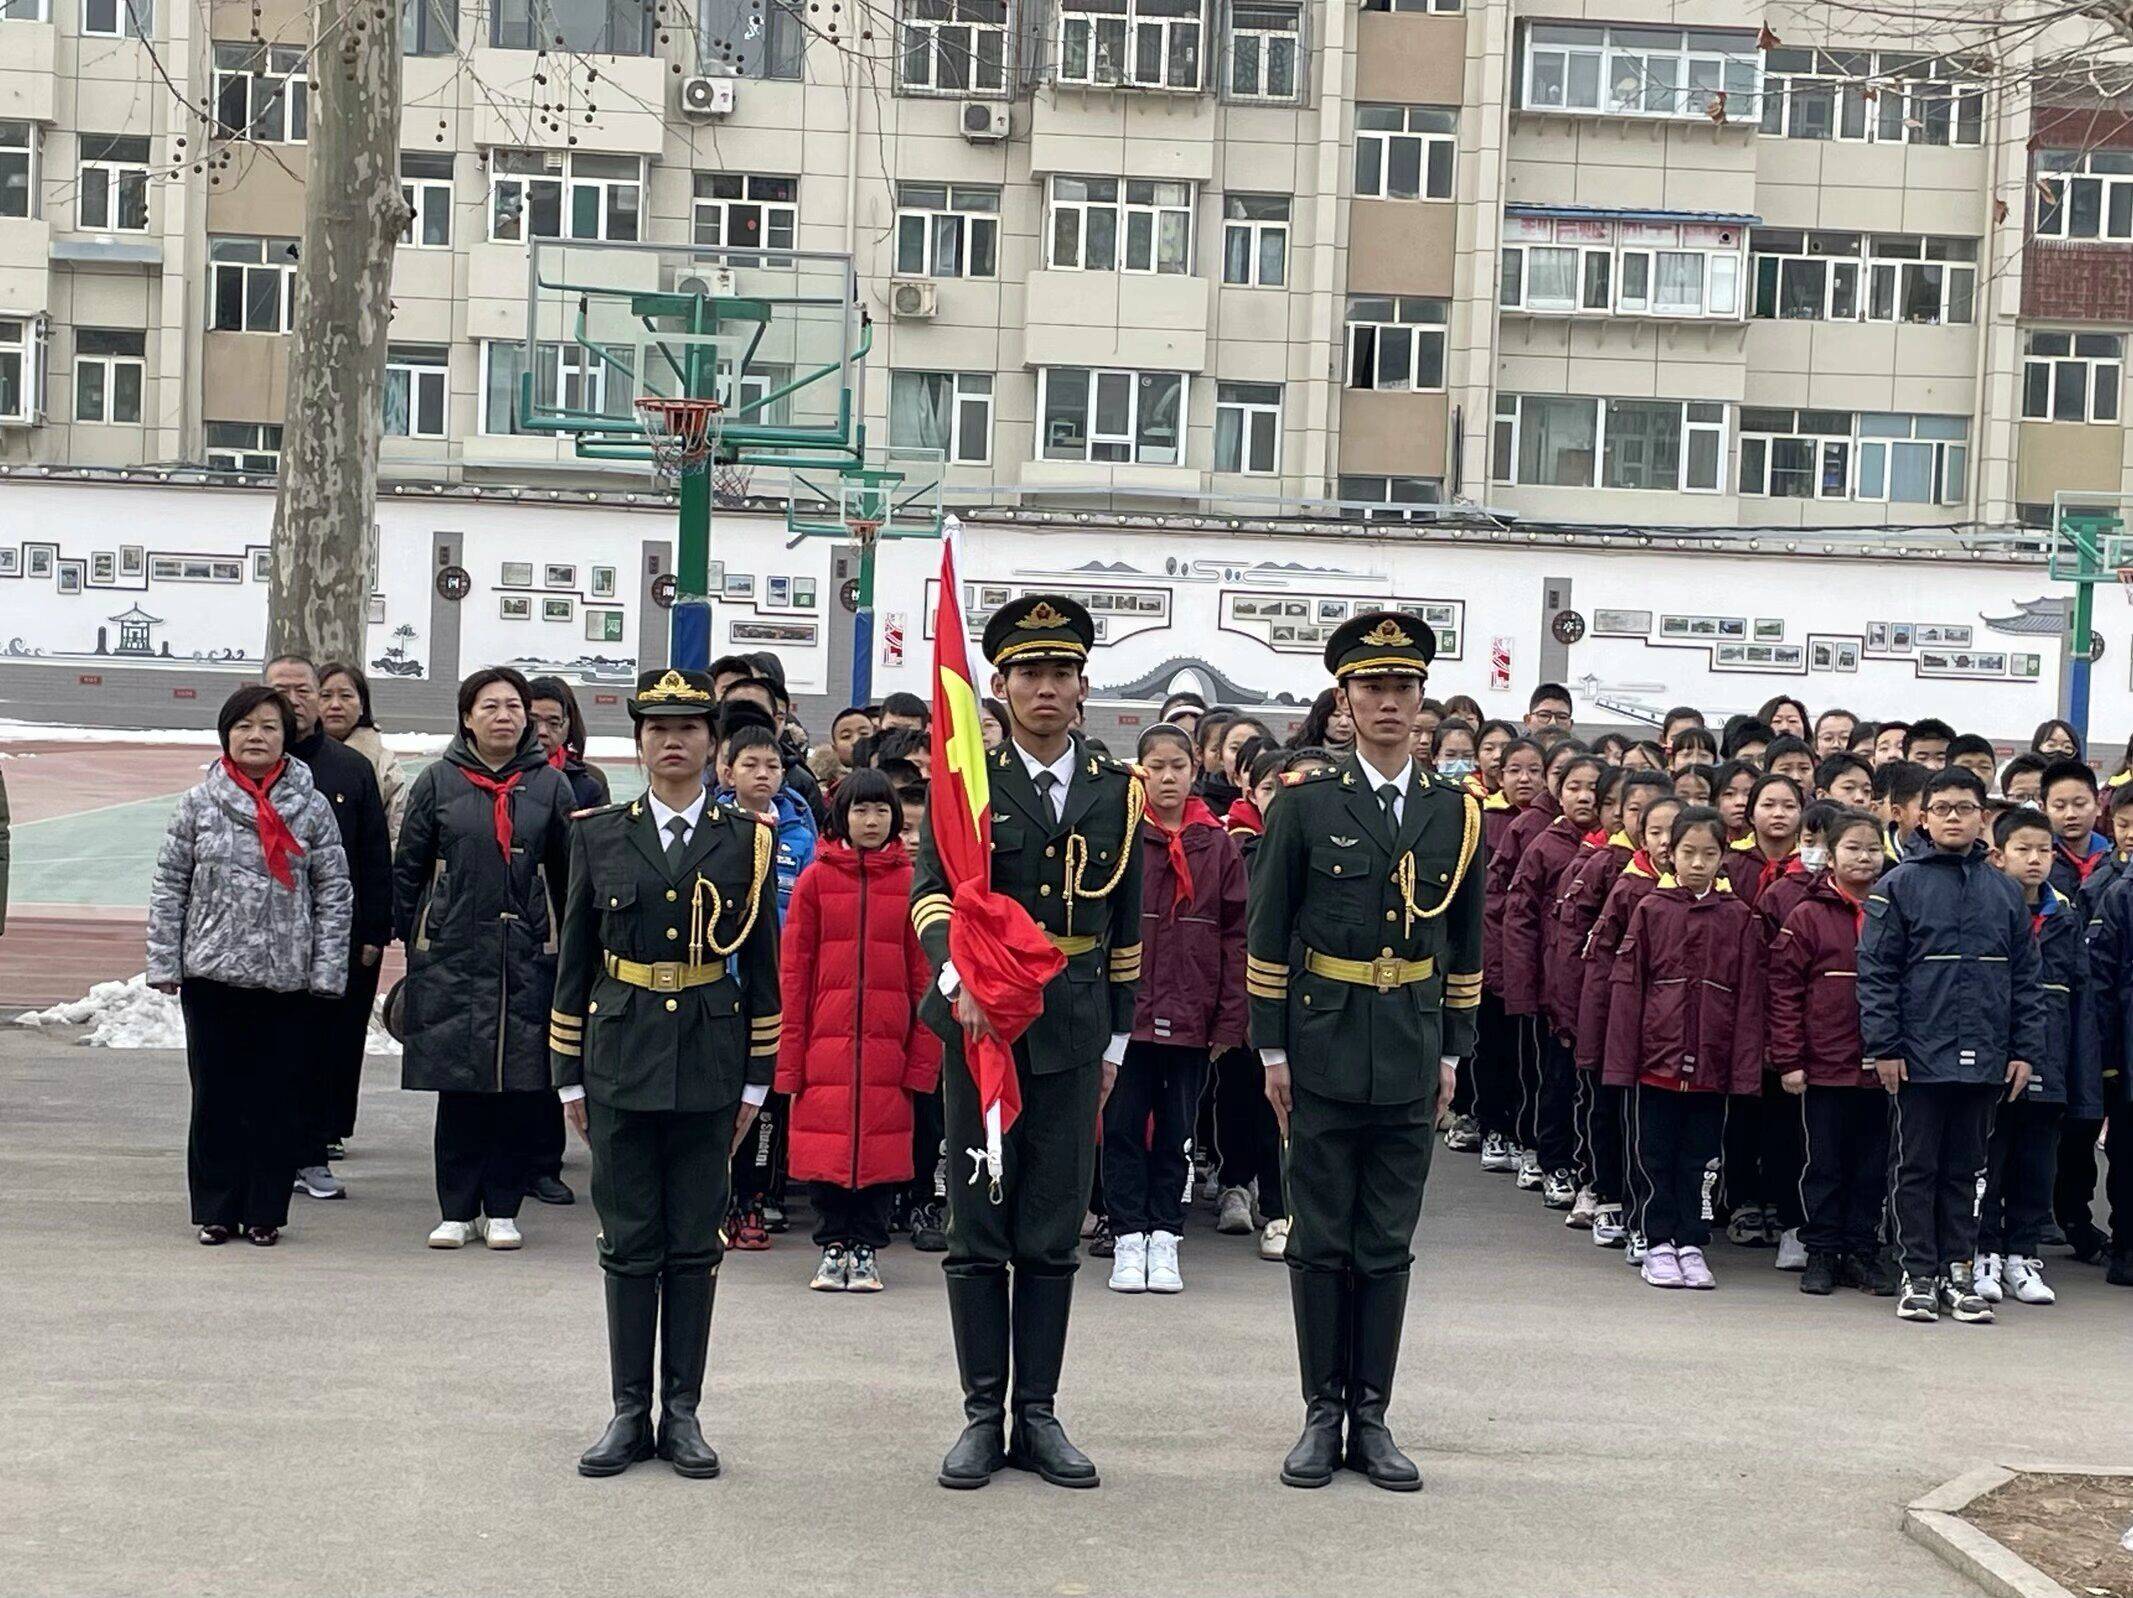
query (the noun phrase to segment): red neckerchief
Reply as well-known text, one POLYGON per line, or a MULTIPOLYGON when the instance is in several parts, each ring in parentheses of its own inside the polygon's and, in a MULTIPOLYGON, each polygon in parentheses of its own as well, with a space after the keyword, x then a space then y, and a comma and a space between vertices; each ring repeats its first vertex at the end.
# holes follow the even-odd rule
POLYGON ((1611 835, 1606 828, 1602 827, 1586 833, 1581 836, 1581 843, 1596 848, 1604 847, 1611 835))
POLYGON ((492 796, 494 833, 504 860, 509 865, 511 851, 512 829, 509 806, 509 795, 521 780, 524 772, 515 772, 506 778, 499 779, 462 767, 462 772, 473 785, 492 796))
POLYGON ((1851 908, 1855 923, 1855 936, 1863 934, 1865 915, 1864 903, 1851 897, 1832 873, 1828 880, 1831 888, 1845 904, 1851 908))
POLYGON ((2085 884, 2099 862, 2107 856, 2110 850, 2098 849, 2084 858, 2076 856, 2062 843, 2055 843, 2058 852, 2076 871, 2080 881, 2085 884))
POLYGON ((1633 853, 1630 862, 1630 866, 1655 878, 1660 874, 1646 850, 1638 847, 1633 853))
MULTIPOLYGON (((1257 805, 1248 797, 1240 797, 1231 804, 1221 825, 1231 831, 1243 830, 1256 834, 1263 834, 1265 825, 1263 817, 1257 805)), ((1214 822, 1212 811, 1207 811, 1210 823, 1214 822)), ((1208 809, 1202 801, 1201 806, 1203 810, 1208 809)))
MULTIPOLYGON (((1795 851, 1773 860, 1766 857, 1758 876, 1757 895, 1769 889, 1775 881, 1786 873, 1790 864, 1797 856, 1795 851)), ((1753 853, 1761 854, 1761 847, 1759 839, 1753 846, 1753 853)))
POLYGON ((261 783, 254 781, 225 755, 221 761, 223 770, 241 790, 252 798, 255 808, 255 822, 266 866, 272 878, 284 888, 294 888, 294 879, 290 859, 303 855, 303 849, 269 797, 271 790, 286 770, 286 758, 278 762, 261 783))
POLYGON ((567 744, 560 743, 546 755, 546 764, 557 771, 563 771, 570 754, 567 744))
POLYGON ((1194 887, 1188 859, 1182 840, 1183 830, 1194 825, 1217 826, 1216 817, 1201 798, 1188 798, 1177 828, 1166 827, 1152 812, 1143 812, 1143 821, 1164 843, 1176 884, 1172 909, 1173 913, 1189 904, 1193 898, 1194 887))

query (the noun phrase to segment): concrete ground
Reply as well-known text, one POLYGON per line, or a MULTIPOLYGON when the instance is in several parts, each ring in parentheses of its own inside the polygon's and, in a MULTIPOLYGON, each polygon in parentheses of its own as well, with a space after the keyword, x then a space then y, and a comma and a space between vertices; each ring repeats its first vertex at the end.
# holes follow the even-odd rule
POLYGON ((8 1326, 0 1364, 0 1588, 8 1594, 658 1595, 1267 1594, 1965 1594, 1965 1584, 1898 1533, 1901 1504, 1978 1463, 2033 1458, 2125 1465, 2133 1414, 2133 1294, 2061 1260, 2057 1308, 2007 1308, 1995 1328, 1901 1326, 1885 1300, 1803 1300, 1762 1254, 1715 1249, 1720 1292, 1661 1295, 1471 1160, 1439 1156, 1394 1418, 1429 1480, 1422 1495, 1389 1496, 1352 1477, 1314 1494, 1282 1489, 1273 1473, 1300 1419, 1282 1273, 1194 1211, 1180 1299, 1119 1298, 1084 1272, 1061 1412, 1105 1475, 1101 1491, 1066 1493, 1010 1473, 976 1495, 941 1492, 932 1473, 958 1422, 937 1258, 888 1251, 889 1292, 872 1299, 810 1295, 805 1238, 729 1261, 714 1337, 707 1429, 728 1463, 718 1482, 683 1482, 657 1463, 596 1483, 571 1468, 605 1418, 601 1304, 590 1207, 528 1209, 523 1253, 430 1253, 429 1099, 397 1092, 391 1063, 374 1059, 341 1204, 298 1203, 282 1247, 200 1249, 184 1222, 185 1072, 179 1055, 106 1053, 0 1028, 0 1216, 8 1326))

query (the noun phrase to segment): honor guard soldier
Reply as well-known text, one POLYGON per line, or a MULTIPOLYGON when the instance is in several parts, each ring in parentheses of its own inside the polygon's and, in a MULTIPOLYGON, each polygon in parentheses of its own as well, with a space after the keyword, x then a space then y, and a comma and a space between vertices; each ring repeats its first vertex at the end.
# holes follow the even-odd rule
POLYGON ((1095 632, 1087 610, 1061 595, 1030 595, 997 609, 983 632, 982 649, 995 668, 991 692, 1008 706, 1009 736, 986 760, 991 812, 991 888, 1018 901, 1066 958, 1065 969, 1044 989, 1042 1013, 1012 1047, 1022 1109, 1002 1140, 1002 1169, 980 1175, 987 1130, 963 1043, 965 1025, 984 1025, 982 1012, 961 985, 949 954, 951 902, 929 819, 913 881, 912 919, 938 979, 920 1013, 945 1040, 944 1119, 949 1158, 946 1278, 967 1426, 938 1473, 944 1487, 978 1488, 1006 1463, 1064 1487, 1095 1488, 1096 1468, 1068 1439, 1054 1411, 1079 1252, 1079 1229, 1091 1193, 1098 1114, 1130 1035, 1140 958, 1140 826, 1144 792, 1133 768, 1096 752, 1071 730, 1085 689, 1084 668, 1095 632), (1013 1436, 1005 1436, 1011 1366, 1013 1436))
POLYGON ((733 1154, 772 1083, 781 1021, 773 828, 708 796, 702 778, 711 749, 712 684, 704 672, 644 671, 628 706, 650 787, 635 801, 583 812, 574 825, 550 1037, 553 1074, 568 1118, 589 1144, 605 1291, 614 1417, 577 1467, 585 1476, 611 1476, 656 1453, 684 1477, 715 1477, 720 1466, 697 1421, 733 1154), (655 1434, 650 1409, 655 1332, 660 1352, 660 1416, 655 1434))
POLYGON ((1455 782, 1427 773, 1412 760, 1410 733, 1436 643, 1432 626, 1415 615, 1379 612, 1355 617, 1334 632, 1324 658, 1356 729, 1354 750, 1324 772, 1291 775, 1271 806, 1250 886, 1247 974, 1252 1033, 1286 1143, 1290 1232, 1286 1251, 1307 1421, 1280 1474, 1289 1486, 1323 1487, 1343 1462, 1382 1488, 1408 1492, 1422 1486, 1417 1468, 1396 1446, 1386 1423, 1408 1292, 1412 1243, 1433 1148, 1432 1125, 1453 1091, 1456 1057, 1472 1052, 1481 982, 1482 856, 1479 806, 1455 782))

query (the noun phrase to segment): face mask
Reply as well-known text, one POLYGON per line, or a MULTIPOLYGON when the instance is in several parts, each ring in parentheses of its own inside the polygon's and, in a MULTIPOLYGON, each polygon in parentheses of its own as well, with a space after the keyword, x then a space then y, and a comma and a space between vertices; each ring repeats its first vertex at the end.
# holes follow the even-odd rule
POLYGON ((1440 775, 1451 777, 1461 777, 1472 773, 1476 768, 1476 763, 1472 759, 1454 758, 1436 762, 1436 769, 1440 775))
POLYGON ((1814 845, 1803 845, 1799 852, 1804 869, 1813 872, 1825 869, 1829 865, 1830 855, 1826 847, 1814 845))

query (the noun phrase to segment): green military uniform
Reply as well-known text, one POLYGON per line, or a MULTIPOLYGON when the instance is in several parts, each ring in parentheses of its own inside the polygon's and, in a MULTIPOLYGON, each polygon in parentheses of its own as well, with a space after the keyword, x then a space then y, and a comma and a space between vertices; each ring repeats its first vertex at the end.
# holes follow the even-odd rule
MULTIPOLYGON (((1419 1477, 1392 1445, 1383 1423, 1403 1320, 1413 1237, 1432 1151, 1441 1059, 1472 1052, 1480 990, 1483 862, 1479 806, 1459 785, 1410 765, 1395 827, 1381 777, 1351 753, 1329 770, 1290 782, 1271 805, 1250 886, 1247 968, 1253 1042, 1264 1052, 1283 1051, 1292 1077, 1287 1186, 1291 1226, 1286 1252, 1310 1420, 1283 1479, 1320 1486, 1339 1456, 1341 1418, 1349 1425, 1348 1462, 1389 1488, 1420 1486, 1419 1477)), ((1434 631, 1418 617, 1376 613, 1352 619, 1328 642, 1326 662, 1340 680, 1423 675, 1434 653, 1434 631)))
MULTIPOLYGON (((652 1451, 649 1405, 654 1330, 663 1323, 661 1405, 657 1450, 686 1474, 715 1475, 717 1457, 692 1433, 701 1389, 729 1183, 732 1138, 745 1086, 772 1082, 781 1024, 773 829, 705 795, 693 828, 679 847, 661 833, 648 797, 587 812, 574 825, 550 1037, 554 1083, 584 1089, 593 1166, 592 1198, 602 1223, 597 1248, 606 1283, 616 1422, 580 1465, 589 1474, 609 1474, 652 1451)), ((629 704, 633 718, 711 715, 710 681, 703 674, 650 671, 629 704)))
MULTIPOLYGON (((1012 1345, 1015 1444, 1004 1459, 1062 1485, 1095 1486, 1095 1472, 1064 1437, 1052 1412, 1079 1253, 1079 1226, 1091 1192, 1103 1061, 1114 1037, 1130 1033, 1140 966, 1140 820, 1144 800, 1136 771, 1069 737, 1063 799, 1044 796, 1012 737, 984 758, 990 794, 991 887, 1021 904, 1066 957, 1066 968, 1045 989, 1043 1010, 1013 1047, 1022 1111, 1003 1139, 1001 1171, 979 1173, 987 1133, 959 1027, 938 982, 929 991, 920 1014, 945 1040, 944 1125, 950 1164, 946 1272, 968 1429, 942 1469, 943 1486, 978 1487, 997 1469, 1012 1345)), ((984 650, 996 666, 1085 659, 1094 631, 1085 609, 1061 596, 1028 596, 996 612, 985 633, 984 650)), ((949 962, 950 891, 927 826, 912 888, 912 921, 936 974, 949 962)))

